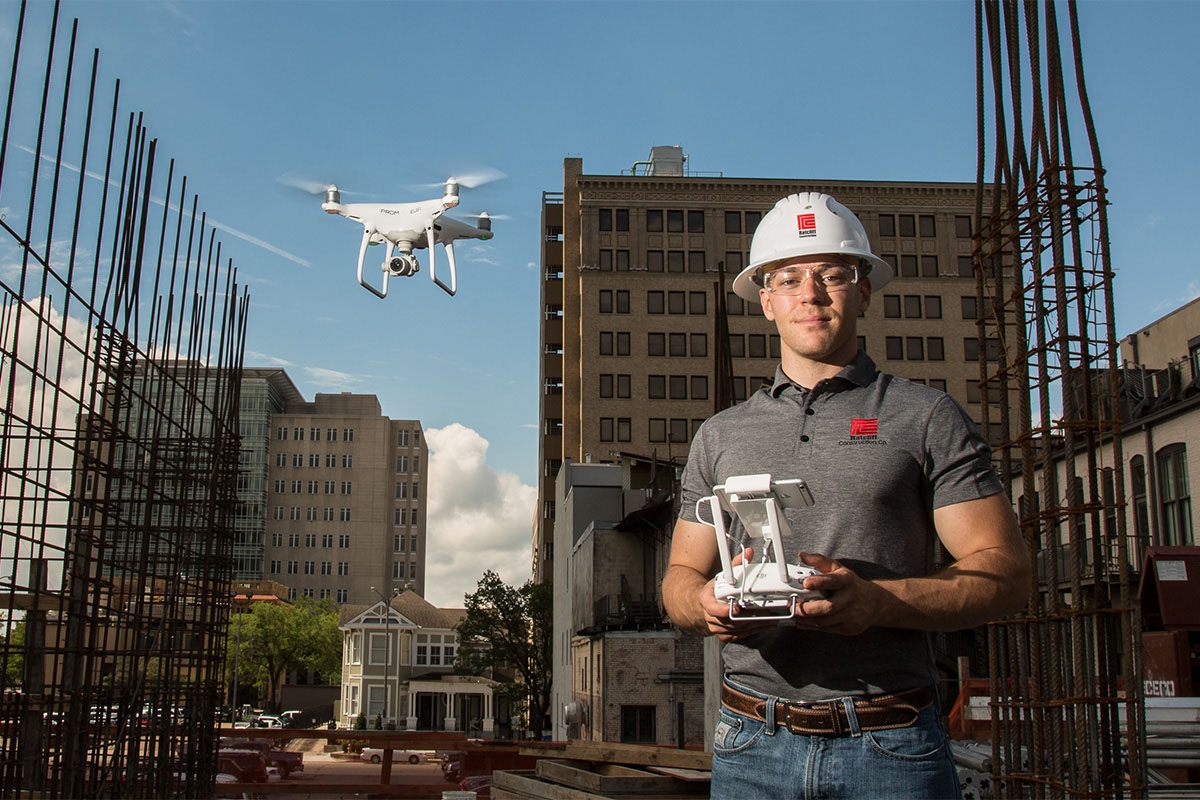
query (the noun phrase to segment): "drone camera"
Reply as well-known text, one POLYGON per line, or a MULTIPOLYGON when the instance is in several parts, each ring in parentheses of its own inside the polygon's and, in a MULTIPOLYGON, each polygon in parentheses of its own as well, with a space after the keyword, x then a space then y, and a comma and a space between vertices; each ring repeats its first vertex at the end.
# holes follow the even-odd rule
POLYGON ((485 212, 479 215, 477 222, 477 227, 482 230, 491 232, 491 219, 485 212))
POLYGON ((408 254, 402 254, 391 258, 386 267, 392 275, 400 277, 410 277, 419 271, 419 263, 414 255, 408 254))

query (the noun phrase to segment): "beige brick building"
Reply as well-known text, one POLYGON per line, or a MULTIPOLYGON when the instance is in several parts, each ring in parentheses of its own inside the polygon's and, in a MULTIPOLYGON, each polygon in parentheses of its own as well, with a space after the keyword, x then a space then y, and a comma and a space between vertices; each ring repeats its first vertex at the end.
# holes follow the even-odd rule
POLYGON ((281 412, 272 415, 268 461, 267 502, 263 567, 264 577, 288 585, 291 599, 300 596, 332 599, 339 603, 367 604, 407 588, 423 596, 425 585, 425 497, 428 454, 419 420, 392 420, 382 415, 378 398, 372 394, 318 394, 313 402, 290 398, 281 412))
POLYGON ((897 278, 873 299, 860 327, 862 345, 883 370, 947 390, 980 421, 977 310, 971 262, 974 183, 750 179, 685 175, 681 150, 657 147, 646 174, 594 175, 584 173, 582 158, 565 158, 563 191, 543 194, 540 447, 539 500, 533 536, 533 573, 539 580, 552 574, 555 509, 554 480, 562 461, 610 462, 618 451, 685 460, 691 435, 712 412, 718 392, 718 302, 727 303, 733 398, 740 401, 773 376, 780 346, 777 334, 759 309, 729 293, 729 283, 747 261, 751 237, 760 218, 781 197, 797 191, 827 191, 855 211, 866 227, 874 250, 893 263, 897 278), (725 285, 719 286, 718 264, 725 266, 725 285))

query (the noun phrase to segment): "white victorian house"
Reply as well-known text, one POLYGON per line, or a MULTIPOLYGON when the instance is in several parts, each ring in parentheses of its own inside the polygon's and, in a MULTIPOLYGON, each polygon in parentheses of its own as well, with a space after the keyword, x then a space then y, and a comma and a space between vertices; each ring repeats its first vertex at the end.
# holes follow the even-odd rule
POLYGON ((377 719, 385 724, 394 722, 396 729, 465 731, 470 735, 486 738, 495 737, 496 713, 493 690, 498 684, 485 677, 453 673, 459 645, 454 627, 466 615, 463 609, 439 609, 409 590, 391 599, 390 609, 383 601, 367 606, 342 605, 339 628, 344 636, 339 721, 339 727, 352 727, 361 713, 371 728, 377 719))

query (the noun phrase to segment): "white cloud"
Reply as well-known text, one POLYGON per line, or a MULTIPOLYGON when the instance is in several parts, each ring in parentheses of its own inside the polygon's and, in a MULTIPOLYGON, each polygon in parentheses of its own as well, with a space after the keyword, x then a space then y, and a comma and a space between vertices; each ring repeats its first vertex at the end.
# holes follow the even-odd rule
POLYGON ((462 607, 464 594, 475 590, 485 570, 494 570, 507 584, 520 585, 530 578, 531 531, 537 488, 523 483, 514 473, 498 471, 487 464, 488 441, 473 430, 458 423, 453 423, 443 428, 426 430, 426 437, 430 452, 427 528, 428 532, 426 598, 435 605, 445 607, 462 607))
POLYGON ((269 366, 273 366, 282 367, 291 366, 291 362, 287 360, 256 351, 248 350, 245 353, 247 366, 258 366, 250 362, 257 362, 264 363, 269 366))
POLYGON ((319 367, 304 367, 303 371, 311 382, 321 388, 344 388, 361 382, 362 376, 319 367))

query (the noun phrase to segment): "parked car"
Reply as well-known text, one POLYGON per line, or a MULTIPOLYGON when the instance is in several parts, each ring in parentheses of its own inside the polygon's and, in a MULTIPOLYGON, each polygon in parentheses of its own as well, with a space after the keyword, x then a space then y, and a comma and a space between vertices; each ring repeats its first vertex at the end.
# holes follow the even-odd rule
POLYGON ((268 766, 278 768, 281 778, 287 778, 291 773, 304 771, 303 753, 298 751, 291 751, 274 748, 270 742, 259 739, 222 738, 220 742, 220 750, 253 750, 262 754, 267 762, 268 766))
POLYGON ((224 750, 218 752, 218 772, 227 773, 235 776, 239 782, 248 783, 265 783, 269 781, 266 761, 262 754, 256 751, 248 750, 224 750))
MULTIPOLYGON (((392 755, 392 763, 406 761, 411 764, 421 763, 431 751, 425 751, 394 749, 392 755)), ((364 748, 360 755, 360 759, 375 764, 381 764, 384 750, 380 748, 364 748)))
POLYGON ((280 717, 271 715, 260 715, 251 722, 250 727, 255 728, 281 728, 285 727, 283 720, 280 717))
POLYGON ((288 710, 280 713, 278 716, 283 723, 284 727, 292 728, 295 727, 302 727, 304 722, 308 719, 308 714, 300 710, 288 710))

